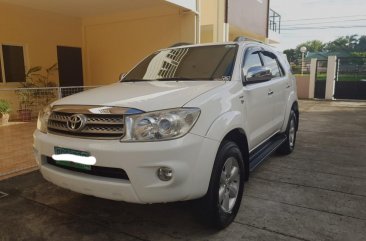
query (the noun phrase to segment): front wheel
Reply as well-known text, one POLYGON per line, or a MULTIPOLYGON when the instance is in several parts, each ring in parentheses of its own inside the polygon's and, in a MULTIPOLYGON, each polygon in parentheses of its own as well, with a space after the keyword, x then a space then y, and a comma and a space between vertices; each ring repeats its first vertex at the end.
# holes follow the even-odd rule
POLYGON ((245 176, 243 160, 241 152, 238 146, 234 142, 226 141, 221 145, 217 155, 213 169, 209 187, 207 194, 202 200, 202 207, 205 211, 205 218, 209 223, 212 226, 218 229, 222 229, 229 225, 233 221, 236 216, 240 206, 243 193, 245 176))
POLYGON ((292 153, 293 149, 294 151, 295 146, 297 131, 297 118, 295 112, 292 110, 291 110, 289 119, 286 131, 285 133, 287 138, 285 142, 278 148, 277 152, 280 154, 286 155, 292 153))

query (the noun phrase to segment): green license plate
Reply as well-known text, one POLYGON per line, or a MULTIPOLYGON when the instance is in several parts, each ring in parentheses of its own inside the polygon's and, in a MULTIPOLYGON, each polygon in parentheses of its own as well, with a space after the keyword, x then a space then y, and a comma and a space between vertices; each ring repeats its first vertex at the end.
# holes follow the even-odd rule
MULTIPOLYGON (((87 157, 90 156, 90 153, 84 151, 80 151, 71 149, 58 147, 54 147, 54 150, 55 154, 72 154, 74 155, 87 157)), ((70 167, 83 170, 91 170, 91 166, 89 165, 82 164, 68 161, 56 161, 55 160, 56 164, 61 165, 66 167, 70 167)))

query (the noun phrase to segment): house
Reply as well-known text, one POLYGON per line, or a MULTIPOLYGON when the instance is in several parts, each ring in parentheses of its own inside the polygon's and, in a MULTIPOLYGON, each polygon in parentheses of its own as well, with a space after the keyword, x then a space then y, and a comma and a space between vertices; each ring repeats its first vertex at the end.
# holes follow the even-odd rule
POLYGON ((311 61, 310 60, 314 58, 315 58, 319 60, 328 60, 329 55, 330 56, 345 57, 351 57, 351 54, 347 52, 328 52, 322 51, 324 52, 308 52, 305 58, 305 60, 311 61))
POLYGON ((91 86, 102 85, 116 82, 120 73, 126 72, 145 56, 160 48, 167 47, 178 42, 200 43, 227 41, 241 35, 269 43, 278 42, 280 20, 280 16, 269 9, 269 0, 133 0, 109 0, 105 1, 97 0, 57 0, 53 1, 35 0, 0 0, 0 88, 10 88, 17 87, 19 82, 24 81, 25 70, 35 66, 48 67, 58 62, 59 71, 50 77, 60 86, 91 86))

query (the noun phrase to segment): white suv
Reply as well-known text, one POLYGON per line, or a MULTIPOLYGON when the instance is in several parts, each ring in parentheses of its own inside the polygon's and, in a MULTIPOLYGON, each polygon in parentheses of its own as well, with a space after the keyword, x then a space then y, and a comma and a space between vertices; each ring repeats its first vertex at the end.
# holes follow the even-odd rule
POLYGON ((200 199, 207 218, 216 228, 224 228, 234 220, 241 202, 244 184, 249 177, 249 173, 262 161, 276 150, 287 155, 294 149, 299 116, 295 79, 285 56, 266 45, 251 41, 237 41, 228 43, 197 45, 182 45, 157 51, 142 61, 117 83, 87 91, 56 101, 40 113, 37 128, 34 134, 34 147, 37 161, 44 178, 57 185, 80 193, 110 199, 136 203, 157 203, 200 199))

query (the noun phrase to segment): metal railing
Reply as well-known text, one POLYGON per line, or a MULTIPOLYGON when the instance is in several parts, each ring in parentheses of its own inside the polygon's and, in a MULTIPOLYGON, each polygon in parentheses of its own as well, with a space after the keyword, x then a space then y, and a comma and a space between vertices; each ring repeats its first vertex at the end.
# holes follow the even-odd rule
POLYGON ((310 74, 310 69, 311 61, 306 59, 303 62, 302 59, 298 59, 291 63, 292 72, 295 74, 306 74, 304 75, 310 74))
POLYGON ((94 88, 99 86, 72 86, 70 87, 57 87, 23 88, 0 88, 0 98, 9 102, 11 106, 12 111, 10 114, 12 120, 18 120, 24 122, 34 120, 40 110, 50 103, 56 100, 90 89, 94 88))
POLYGON ((275 32, 280 33, 281 31, 281 15, 277 13, 277 12, 272 9, 269 9, 269 30, 271 30, 275 32))
POLYGON ((0 180, 38 169, 33 153, 33 139, 32 135, 36 127, 36 121, 39 110, 49 103, 61 98, 97 87, 98 86, 74 86, 72 87, 58 87, 36 88, 0 88, 0 99, 5 100, 11 104, 10 122, 6 124, 1 122, 1 113, 0 116, 0 180))

